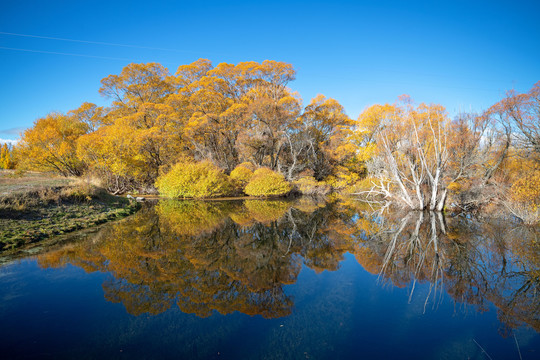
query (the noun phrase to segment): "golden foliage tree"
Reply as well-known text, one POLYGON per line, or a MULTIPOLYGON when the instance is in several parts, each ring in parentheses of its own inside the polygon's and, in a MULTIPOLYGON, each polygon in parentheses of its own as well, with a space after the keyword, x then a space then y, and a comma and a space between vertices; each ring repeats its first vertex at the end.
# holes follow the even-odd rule
POLYGON ((504 141, 497 156, 491 160, 493 170, 486 172, 498 188, 503 190, 499 199, 511 213, 518 217, 528 224, 534 224, 540 222, 540 211, 538 207, 540 200, 540 194, 537 190, 540 172, 540 82, 538 82, 526 93, 521 94, 514 91, 508 92, 506 97, 488 109, 484 115, 486 119, 494 123, 503 135, 504 141))
POLYGON ((16 164, 13 158, 11 149, 9 148, 7 143, 4 143, 0 148, 0 169, 14 169, 16 164))
POLYGON ((85 140, 79 150, 80 155, 87 158, 91 158, 102 152, 101 156, 113 157, 114 167, 104 167, 102 163, 93 161, 88 164, 95 168, 108 169, 110 177, 127 176, 133 177, 137 182, 151 186, 157 177, 160 166, 169 165, 175 162, 177 153, 181 152, 181 127, 172 107, 166 104, 166 98, 175 91, 174 80, 169 74, 167 69, 156 63, 147 64, 131 64, 125 67, 119 75, 111 75, 102 80, 101 94, 113 100, 112 106, 107 115, 105 123, 109 129, 103 131, 102 136, 107 137, 106 142, 119 144, 123 151, 115 159, 113 154, 103 154, 109 147, 93 146, 93 141, 85 140))
POLYGON ((84 164, 76 154, 76 142, 80 137, 88 132, 88 126, 84 123, 79 121, 73 117, 58 113, 52 113, 44 117, 39 119, 34 122, 34 126, 23 133, 18 149, 20 156, 21 167, 31 169, 45 171, 55 171, 65 176, 72 175, 77 176, 81 175, 84 169, 84 164))

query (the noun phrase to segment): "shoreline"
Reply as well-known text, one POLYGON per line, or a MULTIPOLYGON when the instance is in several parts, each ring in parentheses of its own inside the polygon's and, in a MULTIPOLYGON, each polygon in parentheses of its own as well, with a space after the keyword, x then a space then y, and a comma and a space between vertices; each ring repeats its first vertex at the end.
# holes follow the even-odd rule
POLYGON ((71 184, 60 186, 32 186, 22 192, 16 192, 0 197, 0 255, 33 244, 38 244, 48 239, 80 230, 92 228, 98 225, 126 217, 136 212, 141 207, 138 203, 122 197, 111 195, 104 190, 88 184, 71 184))

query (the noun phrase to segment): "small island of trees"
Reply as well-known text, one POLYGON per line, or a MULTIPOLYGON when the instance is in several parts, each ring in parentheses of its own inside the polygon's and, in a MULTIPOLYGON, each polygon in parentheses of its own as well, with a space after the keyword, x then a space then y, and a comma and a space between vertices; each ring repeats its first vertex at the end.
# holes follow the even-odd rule
POLYGON ((287 195, 292 192, 314 195, 324 195, 330 192, 354 194, 374 202, 386 201, 412 210, 465 211, 504 209, 527 223, 533 224, 540 221, 540 81, 527 93, 508 92, 506 97, 481 113, 461 113, 452 119, 440 104, 416 104, 407 96, 401 96, 394 104, 376 104, 365 109, 356 121, 350 118, 339 101, 319 95, 303 106, 301 96, 288 87, 297 75, 292 65, 278 61, 222 63, 214 67, 209 60, 201 59, 188 65, 181 65, 174 75, 159 63, 129 64, 117 75, 110 75, 101 81, 100 93, 113 101, 108 108, 86 102, 68 113, 52 113, 36 120, 13 149, 2 148, 1 167, 54 172, 67 176, 97 178, 110 193, 160 193, 168 197, 201 198, 246 195, 262 197, 287 195))

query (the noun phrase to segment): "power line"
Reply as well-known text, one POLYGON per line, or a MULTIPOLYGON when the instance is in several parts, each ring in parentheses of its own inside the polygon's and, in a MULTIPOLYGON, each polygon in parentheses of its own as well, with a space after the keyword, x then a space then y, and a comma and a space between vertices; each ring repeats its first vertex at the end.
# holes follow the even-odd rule
POLYGON ((4 32, 0 32, 0 34, 4 35, 24 37, 43 39, 52 40, 73 42, 80 43, 92 44, 109 46, 113 46, 142 49, 153 50, 167 51, 183 53, 197 53, 193 51, 191 51, 174 49, 154 47, 143 46, 137 45, 124 44, 104 42, 74 39, 62 38, 45 36, 35 35, 4 32))
POLYGON ((94 58, 103 59, 113 60, 126 61, 132 62, 133 60, 132 59, 122 58, 109 57, 99 56, 80 54, 70 53, 56 52, 50 51, 36 50, 28 49, 16 48, 4 47, 0 46, 0 49, 18 51, 37 53, 41 53, 59 55, 73 56, 80 57, 94 58))

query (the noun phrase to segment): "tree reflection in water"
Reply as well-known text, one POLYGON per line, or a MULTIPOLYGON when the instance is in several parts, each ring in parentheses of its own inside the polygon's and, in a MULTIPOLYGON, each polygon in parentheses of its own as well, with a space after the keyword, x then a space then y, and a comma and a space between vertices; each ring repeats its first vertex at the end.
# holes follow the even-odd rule
POLYGON ((429 302, 436 308, 445 290, 457 303, 475 306, 478 311, 486 311, 490 302, 496 305, 500 321, 507 326, 506 330, 526 323, 540 332, 540 245, 538 237, 538 229, 524 226, 499 219, 479 221, 463 217, 444 218, 441 213, 412 212, 405 214, 398 214, 371 217, 378 223, 379 231, 363 239, 357 258, 364 268, 399 287, 410 286, 409 299, 413 296, 417 282, 429 282, 429 290, 424 303, 424 311, 429 302))
POLYGON ((497 306, 500 320, 510 328, 526 323, 540 332, 540 248, 537 229, 499 220, 479 221, 462 217, 445 218, 439 213, 415 212, 403 213, 374 212, 365 204, 343 199, 322 203, 303 198, 293 202, 277 200, 215 201, 163 201, 146 207, 134 216, 104 228, 90 239, 38 256, 41 267, 58 267, 70 263, 86 270, 109 272, 114 276, 103 285, 106 298, 113 302, 122 303, 131 314, 157 314, 165 311, 175 304, 183 311, 205 317, 216 311, 225 315, 234 311, 271 318, 290 315, 294 299, 284 291, 284 285, 295 283, 303 264, 317 272, 337 270, 346 252, 353 253, 358 261, 367 271, 379 275, 379 279, 400 287, 408 286, 411 299, 419 281, 429 283, 429 291, 424 302, 424 312, 428 305, 436 307, 445 290, 457 303, 474 305, 478 310, 486 310, 489 302, 497 306))

